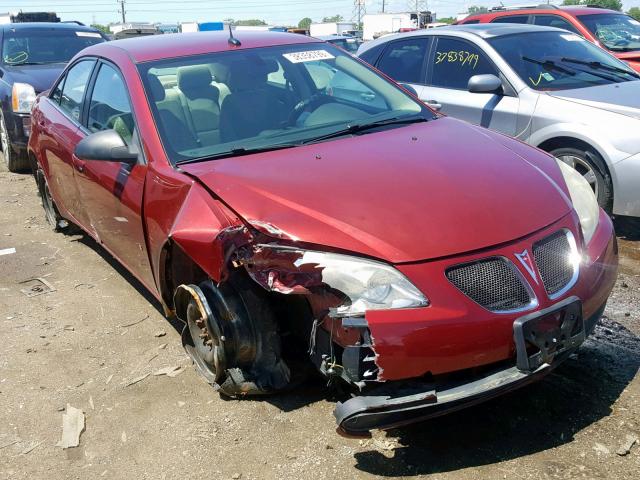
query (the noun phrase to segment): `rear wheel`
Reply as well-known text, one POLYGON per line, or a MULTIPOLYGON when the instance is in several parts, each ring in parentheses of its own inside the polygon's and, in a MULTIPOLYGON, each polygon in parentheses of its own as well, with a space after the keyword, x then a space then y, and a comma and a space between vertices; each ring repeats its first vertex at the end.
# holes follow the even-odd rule
POLYGON ((26 155, 19 155, 12 151, 9 135, 4 117, 0 112, 0 145, 5 163, 9 171, 15 173, 28 170, 30 165, 26 155))
POLYGON ((281 357, 281 346, 276 321, 264 293, 243 275, 235 274, 219 287, 209 280, 196 285, 182 285, 177 289, 174 299, 177 315, 185 324, 182 335, 183 344, 201 376, 227 396, 239 396, 271 393, 287 386, 290 379, 289 369, 281 357))
POLYGON ((563 162, 575 169, 589 184, 593 190, 599 205, 607 212, 611 214, 613 203, 613 190, 611 178, 604 162, 598 153, 592 150, 583 150, 576 148, 560 148, 549 152, 563 162))
POLYGON ((38 168, 35 175, 38 191, 45 214, 46 220, 54 231, 62 231, 68 226, 68 222, 62 218, 62 217, 59 213, 55 202, 51 196, 46 178, 42 169, 38 168))

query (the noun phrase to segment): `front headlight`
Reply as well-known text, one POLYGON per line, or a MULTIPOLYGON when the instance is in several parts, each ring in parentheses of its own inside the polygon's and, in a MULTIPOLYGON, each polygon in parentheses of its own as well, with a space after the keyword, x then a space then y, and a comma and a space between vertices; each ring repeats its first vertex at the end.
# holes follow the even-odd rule
POLYGON ((337 303, 328 305, 334 317, 363 316, 367 310, 397 309, 421 307, 429 305, 428 300, 400 271, 385 263, 346 255, 269 245, 260 245, 257 254, 246 262, 247 269, 252 277, 265 288, 283 293, 304 293, 300 290, 312 290, 316 288, 325 288, 341 300, 337 303))
POLYGON ((589 243, 597 227, 599 218, 599 206, 593 190, 587 181, 576 170, 560 160, 556 159, 568 188, 574 208, 578 214, 584 238, 585 244, 589 243))
POLYGON ((30 113, 36 98, 36 94, 34 88, 29 84, 16 82, 13 86, 12 91, 12 110, 16 113, 30 113))

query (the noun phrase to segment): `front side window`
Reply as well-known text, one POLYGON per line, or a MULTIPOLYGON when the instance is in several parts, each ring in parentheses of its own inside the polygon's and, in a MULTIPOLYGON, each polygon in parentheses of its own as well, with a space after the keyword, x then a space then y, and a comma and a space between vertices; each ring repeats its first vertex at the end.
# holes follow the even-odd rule
POLYGON ((60 107, 73 119, 79 123, 80 119, 82 102, 89 78, 95 63, 93 60, 86 60, 75 64, 67 73, 62 88, 62 92, 60 98, 60 107))
POLYGON ((134 128, 134 123, 130 103, 124 82, 118 72, 111 65, 103 64, 98 72, 90 99, 87 128, 92 132, 113 129, 121 136, 127 145, 131 145, 134 128))
POLYGON ((525 83, 531 88, 537 90, 558 90, 579 88, 630 81, 637 81, 639 76, 625 64, 578 35, 567 32, 541 32, 500 36, 488 40, 492 47, 498 52, 525 83))
POLYGON ((535 15, 533 23, 536 25, 552 27, 558 28, 570 31, 579 34, 577 30, 573 25, 563 18, 558 15, 535 15))
POLYGON ((629 16, 622 14, 609 13, 605 14, 582 15, 577 17, 595 37, 607 48, 615 52, 640 51, 640 22, 629 16))
POLYGON ((491 74, 498 75, 498 72, 482 51, 477 46, 462 40, 452 38, 440 37, 438 41, 434 55, 431 59, 432 71, 431 85, 438 87, 466 90, 470 78, 475 75, 484 74, 491 74))
POLYGON ((427 48, 428 40, 425 38, 416 37, 394 42, 387 48, 378 63, 377 68, 395 80, 400 82, 417 83, 415 84, 424 83, 423 76, 423 66, 427 48))
POLYGON ((434 114, 399 88, 339 48, 323 43, 267 47, 221 52, 148 62, 138 65, 163 144, 171 162, 175 164, 280 148, 290 148, 345 135, 358 135, 432 119, 434 114), (210 71, 226 71, 224 77, 218 76, 212 81, 210 71), (220 100, 221 90, 229 92, 220 100), (172 79, 178 77, 177 87, 172 79))
POLYGON ((26 28, 6 29, 2 41, 2 62, 6 65, 27 65, 57 63, 66 63, 79 51, 91 45, 106 41, 98 32, 84 31, 76 31, 65 28, 51 28, 35 27, 33 28, 26 28))

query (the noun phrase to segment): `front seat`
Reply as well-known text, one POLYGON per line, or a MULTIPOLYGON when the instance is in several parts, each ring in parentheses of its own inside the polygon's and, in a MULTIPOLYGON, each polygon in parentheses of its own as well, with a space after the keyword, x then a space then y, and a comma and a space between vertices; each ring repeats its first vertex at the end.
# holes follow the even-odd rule
POLYGON ((282 122, 287 118, 290 108, 276 90, 268 86, 267 79, 269 72, 277 70, 277 65, 273 66, 261 61, 261 63, 244 60, 235 62, 229 66, 228 85, 231 93, 226 97, 222 105, 220 117, 220 132, 222 143, 256 136, 262 131, 281 128, 282 122))
POLYGON ((220 139, 219 130, 220 109, 219 104, 219 90, 211 84, 213 79, 209 67, 205 65, 179 67, 177 71, 177 80, 178 88, 182 92, 187 116, 201 146, 217 145, 220 139))

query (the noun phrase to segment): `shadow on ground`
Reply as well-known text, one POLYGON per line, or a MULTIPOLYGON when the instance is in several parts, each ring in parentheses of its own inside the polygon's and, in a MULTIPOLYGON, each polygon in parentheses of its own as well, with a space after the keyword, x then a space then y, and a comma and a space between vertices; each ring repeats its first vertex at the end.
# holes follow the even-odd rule
POLYGON ((640 241, 640 218, 630 217, 625 217, 619 216, 614 219, 614 224, 616 233, 618 237, 624 240, 635 241, 640 241))
POLYGON ((612 405, 635 375, 640 365, 640 339, 620 324, 603 318, 594 335, 582 346, 577 357, 568 360, 542 381, 486 403, 406 428, 390 431, 389 436, 396 437, 401 446, 396 451, 392 459, 375 450, 355 454, 358 469, 384 476, 396 476, 437 473, 490 464, 528 455, 570 442, 575 434, 600 419, 610 414, 612 405))

